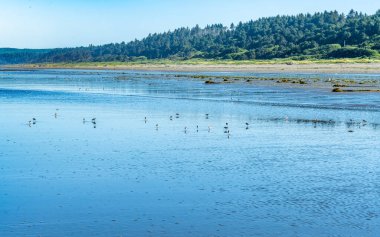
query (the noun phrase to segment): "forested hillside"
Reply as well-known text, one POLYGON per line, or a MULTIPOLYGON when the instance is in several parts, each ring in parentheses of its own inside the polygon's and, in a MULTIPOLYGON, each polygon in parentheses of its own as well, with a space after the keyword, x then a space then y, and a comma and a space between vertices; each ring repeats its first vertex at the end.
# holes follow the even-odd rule
POLYGON ((13 64, 29 62, 41 61, 43 56, 47 53, 51 51, 52 50, 44 49, 24 49, 4 48, 0 48, 0 64, 13 64))
POLYGON ((173 31, 157 34, 152 34, 141 40, 104 45, 73 48, 55 49, 41 53, 41 51, 35 53, 33 57, 26 52, 24 59, 18 52, 16 61, 8 54, 0 53, 0 62, 6 61, 10 63, 23 62, 37 63, 42 62, 87 62, 110 61, 129 61, 147 59, 190 59, 194 58, 213 59, 231 59, 236 60, 259 59, 290 58, 296 59, 321 58, 379 57, 380 48, 380 9, 373 15, 362 14, 352 10, 346 15, 335 11, 311 14, 301 14, 294 16, 280 16, 265 18, 229 26, 218 24, 210 25, 204 28, 197 26, 193 28, 180 28, 173 31))

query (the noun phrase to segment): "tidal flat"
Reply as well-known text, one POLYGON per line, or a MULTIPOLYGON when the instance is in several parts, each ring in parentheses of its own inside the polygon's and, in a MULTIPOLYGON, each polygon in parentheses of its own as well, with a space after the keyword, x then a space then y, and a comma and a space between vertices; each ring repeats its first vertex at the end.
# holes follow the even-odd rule
POLYGON ((377 87, 380 81, 380 74, 373 73, 361 74, 323 73, 181 72, 105 70, 84 70, 51 69, 0 71, 0 236, 211 236, 360 237, 377 237, 380 229, 380 93, 332 93, 334 85, 366 86, 377 87), (304 80, 307 84, 291 82, 304 80), (208 79, 219 83, 205 83, 208 79), (318 86, 307 86, 313 82, 318 86))

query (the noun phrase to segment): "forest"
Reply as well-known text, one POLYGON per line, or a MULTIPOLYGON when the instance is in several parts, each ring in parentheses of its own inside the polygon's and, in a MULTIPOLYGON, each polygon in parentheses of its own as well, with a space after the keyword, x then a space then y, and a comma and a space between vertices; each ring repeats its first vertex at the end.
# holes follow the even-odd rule
POLYGON ((192 28, 185 27, 162 33, 149 34, 146 38, 129 42, 114 43, 98 46, 90 45, 86 47, 47 49, 37 50, 19 49, 0 49, 0 63, 49 63, 72 62, 108 62, 115 61, 122 62, 153 59, 170 59, 177 60, 200 59, 213 60, 211 59, 242 60, 289 58, 296 60, 315 59, 370 57, 379 57, 380 51, 380 9, 372 16, 352 10, 347 14, 340 13, 334 11, 311 14, 300 14, 293 16, 279 16, 262 18, 243 23, 233 24, 227 26, 220 24, 208 25, 202 28, 197 25, 192 28))

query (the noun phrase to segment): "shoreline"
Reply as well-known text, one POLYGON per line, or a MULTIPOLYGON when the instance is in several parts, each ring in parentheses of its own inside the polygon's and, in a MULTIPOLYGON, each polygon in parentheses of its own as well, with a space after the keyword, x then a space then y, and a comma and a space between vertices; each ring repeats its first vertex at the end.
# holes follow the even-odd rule
POLYGON ((122 70, 151 71, 182 72, 241 72, 278 73, 352 73, 375 74, 380 73, 380 63, 375 62, 375 63, 305 63, 300 64, 296 63, 288 64, 283 63, 251 64, 176 64, 172 63, 166 64, 156 64, 152 63, 144 64, 121 64, 103 63, 99 65, 95 63, 91 64, 46 64, 8 65, 0 66, 0 70, 27 70, 50 69, 72 69, 95 70, 122 70))

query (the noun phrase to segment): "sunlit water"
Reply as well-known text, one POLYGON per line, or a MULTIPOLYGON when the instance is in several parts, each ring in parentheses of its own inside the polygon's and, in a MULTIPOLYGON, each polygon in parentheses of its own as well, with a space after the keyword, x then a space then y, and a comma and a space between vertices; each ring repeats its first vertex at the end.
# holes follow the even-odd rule
MULTIPOLYGON (((43 71, 0 72, 0 236, 265 236, 294 236, 375 237, 380 234, 380 95, 375 93, 335 94, 323 89, 299 89, 287 87, 258 86, 239 83, 224 85, 206 85, 200 80, 174 77, 174 73, 106 71, 47 70, 43 71), (96 117, 96 125, 90 121, 96 117)), ((380 75, 254 74, 258 76, 344 78, 380 80, 380 75)))

